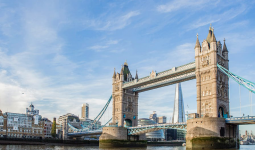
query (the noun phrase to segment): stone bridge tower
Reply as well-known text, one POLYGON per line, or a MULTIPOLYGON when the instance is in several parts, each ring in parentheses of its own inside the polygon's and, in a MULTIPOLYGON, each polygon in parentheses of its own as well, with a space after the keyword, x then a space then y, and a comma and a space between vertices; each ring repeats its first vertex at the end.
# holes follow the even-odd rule
POLYGON ((200 117, 225 117, 225 118, 229 117, 229 81, 228 76, 222 73, 217 67, 217 63, 221 65, 227 69, 229 69, 228 51, 224 40, 223 50, 222 45, 220 41, 216 42, 215 34, 214 33, 214 29, 210 26, 209 31, 207 38, 203 41, 201 47, 197 36, 195 48, 195 56, 196 70, 197 92, 197 112, 200 117))
POLYGON ((239 130, 238 125, 231 124, 226 124, 225 118, 230 117, 229 110, 229 80, 228 76, 224 74, 218 69, 217 64, 221 65, 227 69, 229 69, 229 64, 228 51, 224 40, 223 49, 220 41, 217 42, 214 32, 214 29, 210 26, 209 31, 207 38, 203 41, 201 46, 197 34, 197 38, 195 48, 196 79, 197 95, 197 115, 189 116, 194 118, 187 121, 186 149, 216 149, 233 148, 239 145, 238 140, 239 136, 238 135, 239 130))
POLYGON ((123 89, 122 87, 125 82, 129 82, 135 80, 138 80, 138 77, 137 72, 135 79, 132 76, 128 67, 128 66, 127 62, 125 62, 121 69, 120 73, 116 73, 115 70, 112 79, 112 88, 113 94, 112 92, 113 107, 112 114, 113 118, 111 124, 114 125, 117 123, 119 127, 130 126, 137 126, 138 124, 138 92, 133 92, 133 89, 123 89))

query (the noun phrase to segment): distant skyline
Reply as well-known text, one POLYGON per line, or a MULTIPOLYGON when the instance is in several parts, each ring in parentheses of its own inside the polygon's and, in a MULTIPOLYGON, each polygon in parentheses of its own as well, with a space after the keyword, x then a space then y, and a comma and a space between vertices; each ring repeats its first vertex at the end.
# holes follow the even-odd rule
MULTIPOLYGON (((194 49, 197 32, 201 43, 207 37, 210 22, 214 28, 216 39, 222 41, 225 37, 230 59, 230 71, 242 77, 255 82, 255 68, 254 64, 255 48, 255 30, 254 25, 255 1, 228 0, 224 1, 196 0, 179 0, 165 1, 161 0, 155 1, 150 0, 144 1, 127 0, 123 1, 114 0, 110 1, 94 1, 90 0, 84 1, 50 0, 38 1, 28 0, 20 1, 16 0, 10 1, 0 0, 0 109, 5 112, 25 113, 25 109, 32 102, 43 117, 52 118, 68 113, 80 115, 80 105, 88 102, 90 106, 90 118, 93 119, 98 114, 109 98, 112 92, 112 76, 114 69, 119 72, 126 59, 133 77, 137 69, 139 78, 149 75, 152 70, 159 72, 194 61, 194 49)), ((139 94, 139 118, 147 117, 154 110, 161 116, 165 115, 169 119, 173 112, 175 85, 165 87, 139 94)), ((240 115, 239 85, 230 79, 230 114, 234 116, 255 115, 255 110, 251 113, 248 89, 241 88, 241 113, 240 115)), ((182 82, 183 97, 185 110, 191 113, 196 113, 196 80, 182 82)), ((251 130, 254 126, 240 126, 241 130, 251 130)), ((110 116, 112 106, 110 106, 108 117, 110 116)), ((254 108, 255 102, 251 104, 254 108)))

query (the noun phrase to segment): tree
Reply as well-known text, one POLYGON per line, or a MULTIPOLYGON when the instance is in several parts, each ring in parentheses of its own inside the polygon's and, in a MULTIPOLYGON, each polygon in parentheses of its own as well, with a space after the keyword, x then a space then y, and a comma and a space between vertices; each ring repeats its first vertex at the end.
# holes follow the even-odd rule
POLYGON ((51 133, 52 137, 55 138, 56 136, 56 119, 54 118, 52 126, 51 133))

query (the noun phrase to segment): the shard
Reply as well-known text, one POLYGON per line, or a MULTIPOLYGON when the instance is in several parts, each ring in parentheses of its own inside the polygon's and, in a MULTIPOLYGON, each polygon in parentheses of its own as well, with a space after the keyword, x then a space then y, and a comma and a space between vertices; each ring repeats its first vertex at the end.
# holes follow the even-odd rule
POLYGON ((172 123, 175 123, 186 122, 185 115, 184 105, 183 98, 182 94, 181 83, 177 83, 176 86, 175 92, 174 107, 173 115, 172 119, 172 123))

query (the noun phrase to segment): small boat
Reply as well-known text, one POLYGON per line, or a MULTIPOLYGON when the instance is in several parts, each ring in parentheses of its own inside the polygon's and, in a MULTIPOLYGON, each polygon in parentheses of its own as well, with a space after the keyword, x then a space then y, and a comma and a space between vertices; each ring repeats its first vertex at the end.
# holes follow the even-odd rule
POLYGON ((186 143, 183 143, 182 146, 186 146, 186 143))

